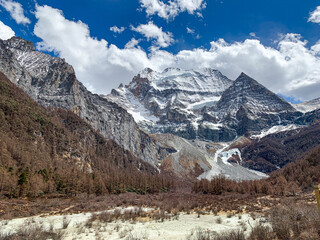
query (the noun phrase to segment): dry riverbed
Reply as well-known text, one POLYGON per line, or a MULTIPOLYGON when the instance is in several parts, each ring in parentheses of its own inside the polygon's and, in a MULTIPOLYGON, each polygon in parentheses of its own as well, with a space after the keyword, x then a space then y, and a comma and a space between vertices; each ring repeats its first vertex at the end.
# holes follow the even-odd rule
POLYGON ((233 230, 242 230, 248 235, 253 227, 265 221, 264 217, 247 214, 239 214, 223 213, 216 215, 205 213, 200 214, 195 212, 187 213, 166 214, 160 215, 156 210, 145 208, 146 209, 130 208, 111 210, 104 212, 75 214, 69 215, 39 216, 0 221, 0 233, 2 237, 10 235, 19 231, 39 231, 39 229, 57 234, 62 239, 129 239, 150 239, 154 240, 161 239, 195 239, 195 235, 200 231, 214 233, 212 232, 220 233, 233 230), (145 213, 131 219, 126 219, 122 216, 129 212, 136 212, 139 211, 145 213), (116 219, 112 219, 116 211, 118 215, 116 219), (156 212, 158 214, 156 218, 150 216, 155 216, 156 212))

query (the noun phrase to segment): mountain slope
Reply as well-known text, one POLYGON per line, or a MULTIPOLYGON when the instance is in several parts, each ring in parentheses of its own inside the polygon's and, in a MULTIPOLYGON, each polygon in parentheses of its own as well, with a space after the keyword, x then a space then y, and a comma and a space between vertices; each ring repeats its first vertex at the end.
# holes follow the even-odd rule
POLYGON ((281 169, 271 174, 269 181, 276 184, 278 183, 282 183, 282 187, 289 188, 289 192, 296 192, 297 185, 303 190, 310 190, 320 182, 320 174, 319 176, 320 168, 320 147, 319 145, 311 150, 307 155, 293 163, 288 164, 281 169), (283 178, 285 179, 284 186, 283 185, 283 178))
POLYGON ((124 148, 131 151, 136 157, 141 158, 154 166, 158 166, 158 162, 168 155, 168 150, 159 145, 145 133, 140 130, 131 115, 116 104, 88 91, 76 78, 73 68, 62 59, 52 57, 48 55, 35 51, 32 43, 20 38, 14 37, 6 41, 0 40, 0 70, 4 72, 12 82, 16 83, 20 87, 34 99, 43 106, 50 106, 63 108, 74 112, 101 133, 105 138, 114 140, 124 148))
POLYGON ((319 123, 310 126, 293 130, 280 132, 280 133, 271 134, 242 147, 241 148, 241 153, 243 161, 243 166, 267 173, 274 171, 282 167, 291 162, 295 162, 297 159, 301 158, 314 148, 320 145, 320 124, 319 123))
POLYGON ((36 197, 43 194, 60 193, 66 194, 87 193, 101 194, 111 192, 127 191, 126 187, 136 191, 144 191, 149 187, 149 182, 156 182, 154 190, 159 192, 162 187, 168 187, 167 183, 162 185, 161 181, 167 181, 156 175, 157 171, 152 166, 135 157, 128 151, 123 149, 112 140, 106 140, 81 119, 70 111, 51 109, 49 113, 45 108, 41 107, 21 90, 8 80, 4 74, 0 73, 0 192, 0 196, 14 197, 25 196, 36 197), (121 189, 118 184, 122 184, 121 189))
POLYGON ((209 179, 222 175, 229 179, 240 181, 245 180, 253 180, 267 177, 267 175, 241 166, 242 161, 239 149, 230 147, 230 143, 216 143, 198 140, 187 140, 171 134, 155 134, 154 137, 160 142, 176 149, 176 152, 165 158, 161 165, 161 170, 165 172, 174 173, 174 175, 183 177, 185 179, 189 179, 193 181, 196 179, 209 179), (228 161, 231 157, 234 161, 228 161), (229 150, 225 149, 229 147, 229 150))
POLYGON ((221 98, 215 107, 214 106, 208 114, 217 119, 217 122, 225 125, 235 130, 238 136, 255 131, 258 132, 265 128, 269 128, 275 125, 286 124, 292 123, 293 120, 302 114, 297 111, 286 101, 270 91, 255 80, 243 73, 242 73, 227 90, 223 93, 221 98))

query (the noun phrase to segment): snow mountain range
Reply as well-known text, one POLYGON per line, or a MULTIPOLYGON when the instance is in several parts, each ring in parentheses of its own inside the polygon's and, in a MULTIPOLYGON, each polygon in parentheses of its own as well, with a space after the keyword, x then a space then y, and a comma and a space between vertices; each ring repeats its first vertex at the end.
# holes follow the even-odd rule
POLYGON ((230 80, 217 70, 209 69, 203 69, 202 71, 184 70, 174 68, 166 69, 160 73, 147 68, 141 72, 126 86, 120 85, 118 89, 114 89, 106 98, 118 104, 127 110, 134 118, 141 128, 150 133, 171 133, 187 139, 200 139, 208 141, 223 142, 235 140, 239 136, 250 134, 258 134, 263 130, 279 125, 287 125, 293 123, 295 119, 303 114, 285 100, 273 93, 253 79, 243 73, 234 81, 230 80))
MULTIPOLYGON (((147 68, 142 71, 126 86, 121 85, 108 95, 100 96, 89 91, 77 79, 74 69, 65 60, 36 51, 32 43, 21 38, 14 37, 6 41, 0 40, 0 69, 8 78, 42 106, 67 109, 73 112, 83 119, 107 139, 112 139, 124 149, 129 151, 136 157, 150 164, 159 172, 167 172, 176 176, 192 180, 203 178, 210 178, 222 174, 229 178, 238 180, 262 178, 268 176, 262 173, 274 168, 266 167, 269 160, 276 166, 283 166, 279 161, 271 161, 268 156, 263 156, 263 163, 258 163, 261 156, 252 154, 253 145, 271 135, 283 132, 281 136, 289 132, 291 137, 305 127, 317 123, 320 118, 319 100, 297 105, 292 105, 243 73, 234 81, 229 79, 217 70, 207 68, 199 71, 169 68, 160 73, 147 68), (257 159, 250 158, 255 155, 257 159)), ((270 158, 282 155, 274 154, 270 158)))

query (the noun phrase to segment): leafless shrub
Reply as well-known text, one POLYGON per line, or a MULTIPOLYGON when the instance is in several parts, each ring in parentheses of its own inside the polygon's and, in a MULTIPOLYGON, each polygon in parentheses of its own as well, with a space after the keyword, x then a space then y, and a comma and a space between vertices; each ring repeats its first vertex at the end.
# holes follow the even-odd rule
POLYGON ((252 212, 251 211, 250 215, 253 220, 256 220, 256 213, 252 212))
POLYGON ((0 226, 3 226, 8 225, 9 221, 10 220, 3 220, 2 222, 1 220, 0 226))
POLYGON ((129 210, 125 210, 122 212, 118 209, 117 209, 113 211, 108 211, 97 214, 92 215, 87 224, 92 224, 92 222, 97 220, 98 221, 105 223, 109 223, 117 220, 128 221, 132 221, 130 222, 134 223, 136 222, 138 217, 145 217, 147 216, 146 212, 141 209, 142 208, 138 208, 136 209, 129 210))
POLYGON ((172 215, 173 220, 179 220, 179 212, 176 208, 176 210, 173 210, 172 215))
POLYGON ((114 230, 117 232, 119 232, 120 228, 121 230, 121 226, 118 222, 114 227, 114 230))
POLYGON ((159 211, 155 211, 149 216, 154 220, 164 222, 164 220, 168 220, 171 219, 171 215, 166 213, 165 211, 161 210, 159 211))
POLYGON ((19 240, 21 239, 26 240, 43 239, 47 239, 58 240, 63 239, 63 235, 62 233, 58 231, 54 232, 46 231, 40 226, 28 226, 30 227, 25 227, 21 229, 17 232, 13 234, 4 234, 0 236, 0 239, 5 240, 19 240))
POLYGON ((131 231, 127 228, 125 228, 120 231, 119 232, 118 236, 119 234, 119 238, 123 238, 127 236, 127 234, 131 231))
POLYGON ((221 224, 222 222, 222 218, 220 217, 219 216, 216 220, 216 221, 217 224, 221 224))
POLYGON ((253 228, 251 233, 248 239, 249 240, 271 240, 275 239, 275 235, 270 227, 261 225, 258 225, 253 228))
MULTIPOLYGON (((210 239, 215 240, 246 240, 244 233, 240 230, 233 230, 235 231, 231 231, 219 234, 214 234, 216 235, 212 238, 210 239)), ((262 240, 264 239, 260 239, 258 240, 262 240)))
POLYGON ((234 213, 230 212, 227 213, 227 218, 230 218, 234 216, 234 213))
POLYGON ((98 219, 98 215, 94 213, 93 213, 90 218, 86 221, 85 226, 85 227, 90 228, 92 228, 94 222, 98 219))
POLYGON ((109 223, 115 220, 116 219, 116 215, 115 215, 111 212, 103 212, 101 213, 97 216, 97 218, 98 220, 105 223, 109 223))
POLYGON ((272 209, 270 215, 270 219, 273 231, 279 239, 290 239, 293 235, 294 239, 305 239, 306 235, 308 239, 320 239, 320 221, 316 205, 297 205, 294 203, 286 203, 279 207, 272 209))
POLYGON ((190 240, 212 240, 214 236, 214 232, 207 229, 207 230, 204 229, 199 227, 191 231, 191 234, 185 239, 190 240))
POLYGON ((199 218, 200 218, 201 215, 204 215, 204 213, 201 209, 197 209, 196 211, 198 219, 199 218))
POLYGON ((63 229, 67 229, 70 223, 70 219, 67 219, 67 216, 64 216, 63 219, 62 223, 62 227, 63 229))
POLYGON ((245 231, 247 230, 247 226, 244 221, 241 221, 240 224, 242 231, 246 232, 245 231))

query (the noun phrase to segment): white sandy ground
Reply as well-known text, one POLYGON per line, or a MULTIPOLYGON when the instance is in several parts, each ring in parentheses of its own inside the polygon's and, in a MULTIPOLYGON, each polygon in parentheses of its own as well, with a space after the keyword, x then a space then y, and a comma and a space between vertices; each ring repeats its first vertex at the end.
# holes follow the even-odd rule
POLYGON ((92 215, 91 213, 81 213, 81 214, 50 216, 40 216, 15 219, 7 221, 5 220, 0 221, 0 235, 8 233, 13 233, 24 227, 41 226, 43 229, 57 231, 61 230, 63 233, 63 239, 69 240, 76 239, 108 239, 112 240, 119 239, 125 239, 130 237, 137 237, 140 239, 165 240, 173 240, 186 239, 191 233, 200 228, 204 230, 214 231, 218 233, 233 230, 245 230, 246 235, 250 233, 251 228, 263 221, 265 222, 264 218, 258 217, 254 219, 248 214, 235 215, 231 217, 224 215, 217 216, 210 214, 198 216, 196 213, 187 214, 181 212, 177 219, 160 221, 148 221, 144 222, 140 221, 133 223, 129 221, 124 222, 120 221, 116 221, 109 223, 103 223, 96 220, 90 228, 85 225, 92 215), (69 222, 68 228, 63 229, 63 221, 69 222), (217 223, 220 217, 222 223, 217 223))

